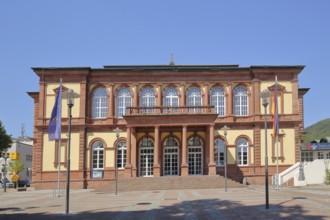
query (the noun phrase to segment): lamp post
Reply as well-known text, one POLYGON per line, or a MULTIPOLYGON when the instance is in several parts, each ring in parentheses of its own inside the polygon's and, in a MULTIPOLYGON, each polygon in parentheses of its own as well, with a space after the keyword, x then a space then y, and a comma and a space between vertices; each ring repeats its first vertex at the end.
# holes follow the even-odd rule
POLYGON ((267 137, 267 107, 269 103, 268 102, 268 97, 271 95, 269 91, 266 89, 267 90, 263 90, 260 95, 262 99, 262 104, 264 107, 264 120, 265 138, 265 195, 266 205, 266 209, 269 209, 269 195, 268 176, 268 156, 267 137))
POLYGON ((226 138, 227 134, 227 130, 231 129, 225 125, 222 129, 224 132, 225 139, 224 144, 224 165, 225 171, 224 169, 225 181, 225 192, 227 192, 227 149, 226 144, 227 140, 226 138))
POLYGON ((69 113, 68 129, 68 139, 67 158, 67 173, 66 192, 66 208, 65 213, 68 214, 69 212, 69 202, 70 184, 70 155, 71 129, 72 110, 72 108, 74 105, 74 96, 73 98, 74 93, 73 90, 69 89, 67 93, 67 104, 69 109, 69 113))
POLYGON ((6 176, 7 170, 7 150, 4 154, 4 167, 3 171, 4 169, 3 176, 4 176, 3 181, 4 192, 6 192, 6 186, 7 180, 6 176))
MULTIPOLYGON (((117 148, 118 144, 116 141, 115 149, 116 153, 115 151, 115 195, 117 195, 118 187, 118 164, 116 163, 118 163, 117 159, 118 161, 118 154, 117 150, 118 150, 117 148)), ((119 136, 119 131, 120 131, 118 127, 115 129, 116 133, 116 140, 118 140, 119 136)))
POLYGON ((299 159, 300 157, 299 172, 298 181, 303 181, 305 180, 304 169, 304 168, 301 155, 302 153, 303 141, 304 143, 305 138, 306 132, 305 132, 302 130, 301 129, 298 133, 298 136, 297 141, 299 145, 300 152, 300 156, 299 159))

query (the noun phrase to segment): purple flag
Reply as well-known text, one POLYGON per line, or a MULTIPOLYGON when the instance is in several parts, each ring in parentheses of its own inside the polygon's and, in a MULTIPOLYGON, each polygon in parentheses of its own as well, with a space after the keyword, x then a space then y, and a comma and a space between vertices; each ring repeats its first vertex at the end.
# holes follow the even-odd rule
POLYGON ((61 102, 62 86, 62 78, 60 81, 60 87, 57 94, 55 102, 55 104, 52 111, 51 116, 49 123, 48 130, 48 137, 49 141, 58 140, 60 139, 61 135, 61 108, 62 100, 61 102))

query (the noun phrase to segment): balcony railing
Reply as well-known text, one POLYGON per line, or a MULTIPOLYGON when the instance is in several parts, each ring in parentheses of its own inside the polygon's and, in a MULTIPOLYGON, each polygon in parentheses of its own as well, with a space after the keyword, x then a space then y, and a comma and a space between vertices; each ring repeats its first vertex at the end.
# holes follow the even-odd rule
POLYGON ((126 115, 124 116, 151 115, 179 115, 200 114, 216 114, 215 111, 214 106, 193 106, 173 107, 162 106, 160 107, 143 107, 139 106, 141 107, 126 107, 126 115))

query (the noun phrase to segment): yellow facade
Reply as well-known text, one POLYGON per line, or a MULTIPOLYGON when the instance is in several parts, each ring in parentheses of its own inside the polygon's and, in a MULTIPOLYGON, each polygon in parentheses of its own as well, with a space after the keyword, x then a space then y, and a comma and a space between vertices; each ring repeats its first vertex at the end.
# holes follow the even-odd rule
MULTIPOLYGON (((48 134, 44 134, 43 139, 43 147, 42 162, 43 171, 56 171, 58 170, 57 166, 54 165, 55 151, 58 151, 58 146, 55 146, 55 141, 49 141, 48 138, 48 134)), ((71 133, 71 144, 70 149, 71 161, 70 166, 71 164, 71 170, 79 170, 79 133, 71 133)), ((66 148, 62 147, 61 148, 61 162, 63 162, 67 159, 65 157, 66 153, 66 151, 65 153, 66 148)), ((61 138, 63 139, 67 139, 67 135, 63 133, 62 132, 61 138)), ((62 165, 60 170, 66 170, 66 166, 62 165)))
MULTIPOLYGON (((54 104, 55 104, 56 95, 54 91, 56 89, 59 87, 59 83, 48 83, 46 87, 46 118, 50 118, 54 104)), ((78 83, 63 83, 62 86, 73 90, 74 92, 74 108, 72 108, 72 117, 79 117, 80 101, 80 84, 78 83)), ((64 91, 62 94, 62 118, 66 118, 68 114, 68 110, 66 93, 64 91)))

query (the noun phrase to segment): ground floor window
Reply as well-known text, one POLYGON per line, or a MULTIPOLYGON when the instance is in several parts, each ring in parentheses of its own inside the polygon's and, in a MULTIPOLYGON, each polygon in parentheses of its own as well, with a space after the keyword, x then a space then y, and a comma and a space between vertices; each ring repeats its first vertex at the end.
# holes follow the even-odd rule
POLYGON ((91 177, 94 178, 101 178, 103 177, 104 163, 104 147, 102 142, 100 141, 95 141, 92 145, 92 170, 91 177))
POLYGON ((126 162, 126 142, 124 141, 120 141, 119 143, 118 141, 117 148, 117 166, 120 170, 121 169, 125 168, 126 162))
POLYGON ((248 165, 248 141, 246 139, 242 138, 238 140, 237 145, 237 155, 238 159, 237 161, 238 165, 248 165))
POLYGON ((225 148, 225 144, 223 140, 221 139, 216 139, 214 143, 214 160, 217 166, 224 166, 224 158, 225 148))

